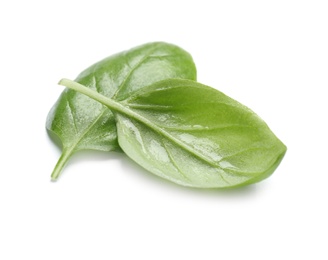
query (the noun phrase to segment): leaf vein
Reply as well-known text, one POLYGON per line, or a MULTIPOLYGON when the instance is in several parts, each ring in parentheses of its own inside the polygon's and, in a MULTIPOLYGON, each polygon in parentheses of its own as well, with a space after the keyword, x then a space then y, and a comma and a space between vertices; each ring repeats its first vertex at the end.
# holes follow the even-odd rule
POLYGON ((232 157, 252 150, 269 150, 275 146, 271 146, 269 147, 252 147, 245 149, 239 151, 235 153, 227 155, 228 156, 223 156, 224 159, 232 157))
POLYGON ((226 125, 211 127, 205 127, 201 126, 197 127, 192 126, 186 127, 181 127, 165 126, 166 129, 174 131, 186 131, 190 132, 205 131, 210 131, 222 129, 231 128, 256 128, 252 126, 243 125, 239 125, 235 124, 237 125, 226 125))
POLYGON ((169 158, 172 163, 177 170, 180 175, 186 179, 190 181, 190 179, 185 175, 177 164, 173 157, 171 152, 165 143, 165 141, 164 143, 162 138, 161 141, 161 142, 165 148, 165 149, 167 152, 169 158))
POLYGON ((143 62, 147 59, 148 59, 151 54, 157 47, 158 46, 153 46, 155 47, 152 47, 138 63, 133 67, 131 69, 128 74, 127 74, 125 78, 116 91, 113 96, 112 99, 116 99, 116 98, 119 93, 125 86, 128 80, 131 76, 134 71, 139 67, 140 67, 143 62))
POLYGON ((72 120, 74 128, 76 135, 78 132, 77 127, 74 114, 73 115, 72 104, 71 106, 70 101, 67 97, 67 95, 65 95, 67 103, 67 105, 69 109, 68 109, 70 113, 72 120))
POLYGON ((77 139, 72 145, 72 150, 75 149, 75 148, 83 139, 87 134, 89 132, 102 116, 107 109, 104 105, 102 110, 95 120, 93 121, 92 122, 85 130, 85 131, 82 132, 81 135, 79 135, 77 139))

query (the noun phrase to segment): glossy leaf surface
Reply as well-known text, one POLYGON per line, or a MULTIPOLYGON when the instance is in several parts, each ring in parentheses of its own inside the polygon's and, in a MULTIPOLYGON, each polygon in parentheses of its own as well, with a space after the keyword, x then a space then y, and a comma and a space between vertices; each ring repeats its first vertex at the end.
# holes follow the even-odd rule
MULTIPOLYGON (((84 71, 77 77, 76 81, 105 96, 117 100, 122 100, 129 96, 143 87, 163 79, 170 78, 182 78, 196 80, 196 68, 190 55, 179 47, 167 43, 157 42, 143 45, 127 51, 109 57, 93 65, 84 71)), ((52 175, 53 180, 57 178, 62 168, 72 154, 77 151, 89 149, 105 151, 110 151, 118 148, 116 124, 112 113, 108 108, 88 97, 66 88, 61 95, 58 100, 49 113, 46 125, 47 129, 56 134, 60 139, 63 145, 63 152, 52 175)))
POLYGON ((78 84, 64 80, 60 83, 81 92, 110 107, 115 113, 117 124, 119 145, 129 157, 154 174, 179 184, 187 186, 205 188, 221 188, 239 186, 257 182, 271 175, 282 159, 286 151, 286 147, 272 132, 263 120, 245 106, 214 89, 193 81, 175 79, 177 80, 166 80, 156 83, 137 92, 127 99, 117 102, 96 93, 78 84))

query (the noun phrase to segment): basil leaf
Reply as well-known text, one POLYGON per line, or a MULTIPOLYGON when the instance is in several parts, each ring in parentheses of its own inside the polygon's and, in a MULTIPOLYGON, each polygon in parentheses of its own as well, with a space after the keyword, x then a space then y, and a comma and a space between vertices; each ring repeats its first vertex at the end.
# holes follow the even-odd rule
POLYGON ((239 186, 257 182, 269 176, 278 166, 286 151, 286 147, 271 131, 264 121, 248 108, 220 92, 212 88, 190 80, 173 79, 159 82, 144 88, 125 100, 115 101, 105 97, 72 81, 62 80, 60 84, 69 87, 87 95, 106 105, 114 111, 117 124, 119 145, 129 157, 154 174, 179 184, 186 186, 205 188, 223 188, 239 186))
MULTIPOLYGON (((141 88, 163 79, 170 78, 177 78, 196 79, 196 68, 190 55, 179 47, 166 43, 158 42, 143 45, 130 50, 109 57, 93 65, 84 71, 77 77, 76 81, 101 94, 112 99, 121 100, 129 96, 141 88)), ((46 124, 46 128, 51 132, 56 134, 60 139, 63 145, 63 149, 62 154, 52 174, 52 179, 56 180, 63 167, 70 157, 76 151, 89 149, 107 151, 118 149, 117 134, 115 122, 112 112, 106 107, 84 95, 78 93, 67 89, 61 95, 58 100, 49 113, 46 124)))

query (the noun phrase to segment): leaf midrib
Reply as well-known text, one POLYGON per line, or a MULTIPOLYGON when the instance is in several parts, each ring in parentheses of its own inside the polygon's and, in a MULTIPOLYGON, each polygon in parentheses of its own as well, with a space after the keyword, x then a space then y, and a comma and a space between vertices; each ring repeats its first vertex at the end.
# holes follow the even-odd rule
POLYGON ((66 86, 88 96, 89 97, 97 101, 111 109, 111 110, 123 115, 127 116, 142 123, 150 128, 154 131, 164 136, 177 145, 183 149, 209 164, 214 167, 218 167, 224 171, 219 165, 209 159, 199 152, 197 152, 180 140, 176 138, 169 133, 163 129, 152 123, 150 120, 128 108, 127 104, 124 105, 124 100, 123 102, 119 102, 102 95, 97 92, 86 87, 76 82, 66 79, 62 79, 59 84, 66 86))
POLYGON ((142 123, 150 128, 154 131, 169 139, 169 140, 177 145, 181 148, 183 149, 206 162, 212 166, 216 167, 220 166, 214 162, 209 160, 209 159, 187 145, 183 142, 172 135, 164 129, 151 122, 151 121, 137 113, 136 113, 132 110, 129 109, 120 103, 113 101, 116 103, 121 106, 121 108, 116 110, 117 109, 113 108, 112 109, 121 114, 126 115, 133 119, 142 123))

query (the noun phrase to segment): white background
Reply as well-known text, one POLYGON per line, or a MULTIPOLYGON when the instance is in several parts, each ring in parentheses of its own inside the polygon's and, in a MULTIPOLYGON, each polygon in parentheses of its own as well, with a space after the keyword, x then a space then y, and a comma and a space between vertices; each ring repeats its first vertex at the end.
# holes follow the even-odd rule
POLYGON ((328 159, 327 87, 328 83, 328 1, 278 1, 205 1, 117 1, 32 1, 2 1, 0 5, 0 69, 1 73, 0 128, 1 167, 0 174, 0 259, 68 260, 75 259, 239 259, 328 259, 328 215, 327 211, 328 187, 327 163, 328 159), (104 57, 152 41, 164 41, 177 44, 192 54, 198 69, 198 81, 216 88, 250 107, 266 121, 274 132, 288 147, 286 156, 274 174, 263 182, 244 188, 230 191, 200 190, 184 188, 160 179, 140 168, 123 154, 88 152, 74 155, 57 183, 50 182, 50 174, 61 152, 50 140, 45 129, 45 120, 49 110, 63 89, 57 82, 64 77, 74 79, 80 71, 104 57))

